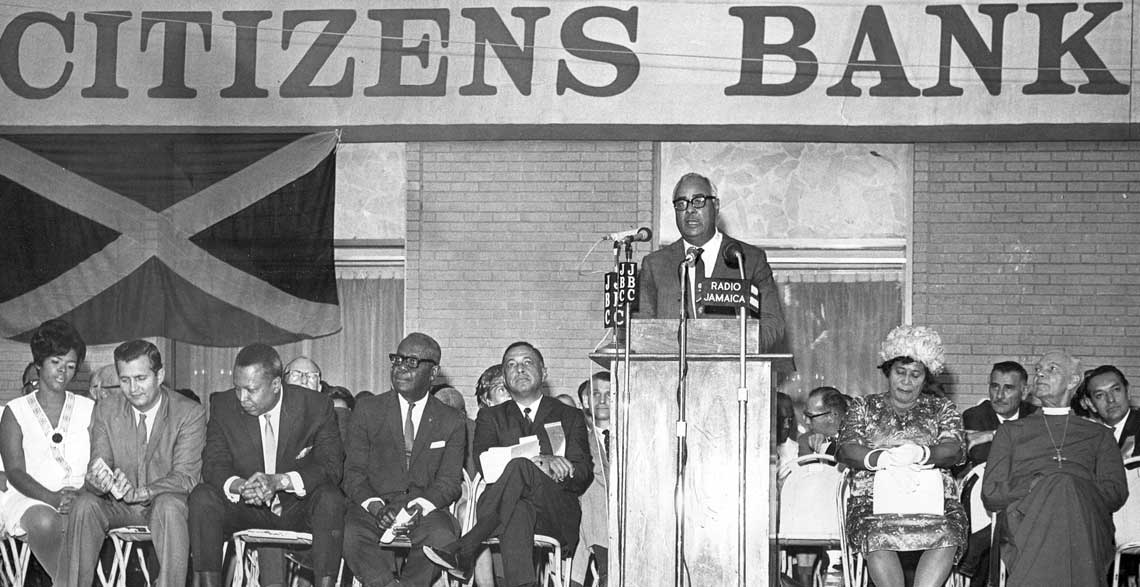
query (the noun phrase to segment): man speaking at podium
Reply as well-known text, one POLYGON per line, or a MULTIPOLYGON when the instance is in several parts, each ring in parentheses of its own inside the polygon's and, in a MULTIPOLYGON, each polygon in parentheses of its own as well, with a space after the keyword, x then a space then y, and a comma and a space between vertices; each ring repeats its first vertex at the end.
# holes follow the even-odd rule
MULTIPOLYGON (((719 202, 709 178, 690 172, 681 177, 674 189, 672 198, 676 224, 682 238, 672 244, 646 256, 642 263, 638 300, 639 308, 634 316, 640 318, 679 318, 682 302, 679 266, 685 261, 687 253, 693 253, 693 266, 690 270, 695 277, 688 291, 695 291, 694 282, 708 278, 739 278, 739 269, 734 258, 730 267, 724 251, 735 242, 743 253, 745 278, 759 293, 759 308, 752 306, 751 316, 760 318, 761 351, 769 351, 783 341, 785 324, 777 289, 763 250, 725 235, 717 229, 719 202)), ((697 308, 696 317, 729 317, 736 312, 731 308, 697 308)), ((687 316, 692 318, 694 303, 686 299, 687 316)))

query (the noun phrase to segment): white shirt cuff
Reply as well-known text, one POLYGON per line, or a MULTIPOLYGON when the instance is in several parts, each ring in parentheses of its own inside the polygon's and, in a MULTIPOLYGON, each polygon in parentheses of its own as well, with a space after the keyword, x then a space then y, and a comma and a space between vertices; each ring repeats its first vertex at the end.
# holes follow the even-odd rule
POLYGON ((238 503, 241 498, 240 493, 235 493, 230 491, 231 484, 235 480, 240 480, 240 477, 236 476, 232 476, 226 480, 223 485, 224 490, 223 492, 231 503, 238 503))
POLYGON ((377 497, 373 497, 365 500, 361 503, 361 507, 367 511, 370 504, 376 502, 380 502, 382 506, 386 503, 382 498, 377 497))
POLYGON ((303 480, 298 472, 292 471, 284 474, 290 479, 291 488, 286 491, 296 495, 299 497, 305 497, 307 493, 303 480))

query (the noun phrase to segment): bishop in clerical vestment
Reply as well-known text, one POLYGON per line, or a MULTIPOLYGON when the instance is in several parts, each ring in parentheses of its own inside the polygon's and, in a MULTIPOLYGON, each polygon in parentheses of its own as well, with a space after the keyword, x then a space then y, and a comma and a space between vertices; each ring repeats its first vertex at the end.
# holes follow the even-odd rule
POLYGON ((1033 390, 1042 403, 1042 411, 1003 425, 996 432, 983 481, 982 498, 987 510, 1002 512, 1000 555, 1007 568, 1007 587, 1088 586, 1103 585, 1114 556, 1112 514, 1124 504, 1128 493, 1122 458, 1110 429, 1070 413, 1069 405, 1081 380, 1080 361, 1063 351, 1049 351, 1037 362, 1033 390))

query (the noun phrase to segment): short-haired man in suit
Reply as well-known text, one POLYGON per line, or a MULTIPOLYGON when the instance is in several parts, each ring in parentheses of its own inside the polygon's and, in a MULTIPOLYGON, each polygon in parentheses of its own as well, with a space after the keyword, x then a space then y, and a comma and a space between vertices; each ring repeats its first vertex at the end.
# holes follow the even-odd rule
POLYGON ((836 440, 848 409, 848 397, 834 387, 824 386, 811 389, 805 402, 803 414, 807 430, 797 440, 799 447, 799 455, 820 454, 835 456, 838 448, 836 440))
POLYGON ((424 545, 443 546, 456 541, 459 530, 458 522, 446 509, 461 496, 466 448, 466 417, 457 410, 445 405, 428 392, 439 369, 441 353, 438 343, 425 333, 411 333, 390 356, 392 391, 360 400, 350 420, 346 445, 344 489, 349 501, 345 519, 344 557, 356 577, 367 587, 392 587, 398 585, 430 586, 441 572, 421 550, 424 545), (412 549, 398 573, 394 551, 381 548, 379 542, 384 531, 392 526, 399 512, 412 503, 420 505, 425 514, 404 528, 412 544, 412 549))
MULTIPOLYGON (((723 234, 717 228, 719 201, 713 185, 707 177, 689 172, 679 180, 674 189, 672 198, 676 224, 682 238, 644 258, 640 274, 638 310, 634 317, 653 318, 678 318, 683 303, 679 269, 689 251, 695 254, 692 286, 706 278, 739 278, 739 269, 730 267, 725 252, 730 243, 740 245, 744 260, 745 277, 760 293, 760 306, 751 313, 760 320, 761 336, 761 349, 767 351, 779 345, 784 337, 785 321, 773 275, 763 250, 723 234)), ((699 311, 704 313, 693 316, 691 308, 685 313, 691 317, 700 317, 722 314, 732 316, 735 309, 710 307, 699 311)), ((692 301, 687 301, 684 305, 692 307, 692 301)))
POLYGON ((1129 400, 1129 384, 1124 374, 1115 365, 1101 365, 1085 373, 1083 382, 1077 394, 1081 406, 1095 418, 1112 429, 1115 438, 1125 459, 1140 455, 1140 410, 1131 408, 1129 400))
POLYGON ((331 587, 336 582, 341 558, 344 498, 340 490, 344 454, 330 397, 283 381, 283 367, 278 353, 268 345, 255 343, 240 350, 235 360, 232 390, 212 395, 203 458, 203 480, 190 495, 190 527, 193 562, 198 585, 213 587, 221 584, 223 541, 234 532, 248 527, 310 532, 313 538, 311 551, 317 587, 331 587))
POLYGON ((989 377, 988 400, 963 412, 963 424, 968 436, 968 459, 972 466, 987 461, 995 431, 1001 423, 1018 419, 1036 411, 1036 406, 1023 400, 1029 376, 1023 366, 1013 360, 994 363, 989 377))
POLYGON ((484 408, 478 412, 474 445, 475 455, 482 455, 488 448, 513 446, 526 436, 538 436, 541 454, 531 459, 517 458, 509 461, 498 479, 487 487, 477 505, 477 524, 457 542, 441 548, 423 547, 431 559, 461 578, 469 576, 483 541, 491 537, 499 537, 503 562, 505 583, 509 587, 537 585, 533 557, 533 536, 539 533, 558 539, 563 545, 563 553, 573 553, 578 541, 581 512, 579 497, 592 482, 593 468, 585 420, 582 411, 543 395, 542 389, 547 373, 541 353, 531 343, 519 341, 508 346, 502 360, 505 382, 512 399, 497 406, 484 408), (550 430, 560 430, 565 443, 563 457, 553 444, 550 430))
POLYGON ((118 389, 97 403, 91 421, 91 463, 88 469, 85 491, 78 495, 67 518, 68 525, 61 567, 66 574, 65 585, 90 585, 108 529, 130 525, 148 525, 151 531, 160 566, 157 583, 161 587, 185 585, 189 553, 187 497, 200 479, 206 422, 202 406, 162 386, 165 373, 161 355, 155 345, 145 340, 131 340, 114 349, 114 364, 118 374, 118 389))

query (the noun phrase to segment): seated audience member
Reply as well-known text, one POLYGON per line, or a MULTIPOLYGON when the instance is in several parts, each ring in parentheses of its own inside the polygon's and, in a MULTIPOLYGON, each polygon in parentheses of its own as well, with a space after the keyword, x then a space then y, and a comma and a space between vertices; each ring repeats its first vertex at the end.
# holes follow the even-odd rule
POLYGON ((1078 400, 1091 417, 1112 429, 1113 435, 1124 459, 1140 455, 1140 443, 1137 436, 1140 431, 1140 410, 1131 408, 1129 401, 1129 387, 1128 380, 1118 368, 1112 365, 1102 365, 1085 373, 1083 382, 1078 391, 1078 400))
POLYGON ((963 424, 967 432, 968 450, 968 459, 971 466, 979 464, 987 460, 994 434, 1001 423, 1015 420, 1035 412, 1037 407, 1024 400, 1028 376, 1023 366, 1013 361, 994 363, 990 373, 988 391, 989 399, 963 412, 963 424))
POLYGON ((579 385, 578 394, 583 406, 590 443, 590 452, 594 468, 594 481, 581 496, 582 521, 580 527, 580 539, 578 547, 574 553, 574 563, 572 567, 572 585, 584 585, 590 556, 594 556, 598 573, 597 584, 604 585, 607 573, 608 549, 608 502, 607 483, 608 461, 606 454, 608 443, 608 431, 600 427, 609 425, 609 411, 608 402, 610 373, 600 370, 579 385))
POLYGON ((480 375, 476 387, 476 399, 480 408, 496 406, 510 400, 511 398, 505 387, 502 365, 497 364, 489 367, 480 375))
POLYGON ((165 587, 185 585, 188 567, 189 546, 187 497, 200 479, 205 432, 205 411, 201 405, 168 390, 162 384, 165 373, 159 350, 147 340, 133 340, 118 346, 113 352, 122 390, 99 401, 91 418, 91 462, 87 469, 87 489, 76 497, 68 518, 66 546, 60 565, 66 572, 65 585, 91 585, 107 529, 127 525, 149 525, 159 560, 157 585, 165 587))
POLYGON ((809 392, 804 408, 803 415, 807 431, 798 437, 799 455, 820 454, 835 456, 838 450, 837 438, 841 426, 846 415, 849 398, 834 387, 823 386, 815 388, 809 392))
POLYGON ((333 402, 333 407, 342 441, 346 438, 351 413, 356 405, 356 400, 347 388, 340 386, 331 386, 325 393, 333 402))
POLYGON ((799 447, 797 437, 797 430, 795 422, 795 413, 793 401, 790 396, 783 392, 776 392, 776 447, 778 459, 778 467, 782 468, 787 464, 793 462, 798 456, 799 447))
POLYGON ((65 390, 85 357, 86 345, 78 332, 67 322, 56 319, 43 322, 32 335, 30 345, 39 376, 39 385, 35 392, 9 401, 0 418, 0 452, 9 486, 0 497, 0 518, 7 534, 24 537, 33 554, 56 585, 64 585, 63 574, 59 566, 67 516, 82 486, 90 457, 90 439, 88 431, 95 402, 65 390))
POLYGON ((1108 427, 1071 415, 1070 403, 1082 378, 1079 360, 1062 350, 1047 351, 1036 363, 1033 391, 1043 406, 1039 412, 997 428, 983 481, 982 500, 988 510, 1001 512, 1004 519, 999 521, 1000 555, 1006 566, 1008 587, 1035 587, 1045 585, 1102 586, 1114 556, 1112 514, 1125 503, 1128 491, 1121 455, 1108 427))
POLYGON ((119 393, 120 389, 117 370, 114 364, 109 364, 101 367, 91 375, 88 391, 88 397, 96 402, 119 393))
MULTIPOLYGON (((1028 376, 1023 366, 1013 360, 994 363, 990 373, 988 391, 989 399, 963 412, 963 424, 967 432, 968 462, 971 467, 987 461, 995 432, 1002 423, 1017 420, 1036 411, 1038 407, 1024 400, 1028 376)), ((971 578, 971 587, 983 587, 989 583, 990 551, 992 528, 988 525, 970 534, 966 552, 958 563, 958 571, 971 578)), ((962 492, 970 491, 970 487, 963 487, 962 492)))
POLYGON ((319 392, 324 392, 321 370, 317 364, 309 358, 305 356, 299 356, 288 363, 285 367, 285 383, 295 385, 319 392))
POLYGON ((35 362, 31 361, 26 367, 22 375, 22 380, 21 395, 26 395, 35 392, 38 388, 38 368, 35 362))
POLYGON ((516 445, 523 436, 538 435, 542 453, 532 459, 518 458, 509 461, 499 477, 488 485, 477 505, 477 523, 455 543, 441 548, 425 547, 425 551, 431 559, 462 579, 469 576, 484 539, 499 537, 506 586, 537 585, 533 556, 533 537, 536 532, 554 537, 564 545, 564 552, 573 552, 577 545, 581 518, 579 497, 592 482, 593 469, 585 421, 581 410, 573 409, 543 395, 542 388, 547 374, 542 355, 532 344, 522 341, 508 345, 502 363, 507 389, 513 400, 478 412, 474 454, 480 455, 489 448, 516 445), (560 428, 565 438, 565 456, 555 456, 548 433, 551 428, 560 428))
POLYGON ((956 484, 949 469, 965 460, 965 437, 960 415, 951 402, 925 392, 925 388, 944 367, 944 350, 938 333, 922 326, 898 326, 890 332, 879 350, 880 368, 886 378, 887 392, 853 399, 840 433, 839 459, 854 470, 845 529, 850 547, 865 556, 870 577, 878 587, 903 587, 905 574, 898 553, 906 551, 921 551, 913 582, 914 587, 936 587, 945 584, 957 555, 966 544, 969 522, 956 494, 956 484), (891 495, 897 490, 901 495, 916 494, 920 487, 926 506, 891 495))
POLYGON ((474 478, 476 470, 473 458, 471 454, 471 444, 474 433, 474 421, 467 416, 466 403, 461 393, 453 387, 447 384, 433 388, 432 394, 445 405, 454 409, 462 416, 464 421, 467 441, 465 454, 464 469, 467 473, 469 478, 474 478))
POLYGON ((344 487, 349 502, 345 518, 344 557, 353 574, 366 586, 430 585, 439 577, 440 569, 429 561, 423 550, 424 545, 441 546, 455 542, 460 525, 447 508, 460 497, 463 480, 462 468, 466 450, 465 417, 428 393, 433 379, 439 372, 441 351, 437 342, 426 334, 414 333, 407 336, 390 356, 393 391, 361 401, 352 416, 346 448, 344 487), (413 546, 403 565, 397 567, 396 552, 381 547, 380 539, 402 510, 413 504, 422 507, 423 514, 402 528, 413 546))
POLYGON ((333 587, 340 567, 345 502, 339 488, 344 456, 331 399, 314 391, 283 382, 283 366, 275 349, 259 342, 242 348, 235 359, 232 390, 212 394, 203 455, 203 480, 190 495, 190 530, 192 561, 198 586, 213 587, 221 585, 222 544, 234 532, 248 527, 311 532, 313 569, 317 587, 333 587))

